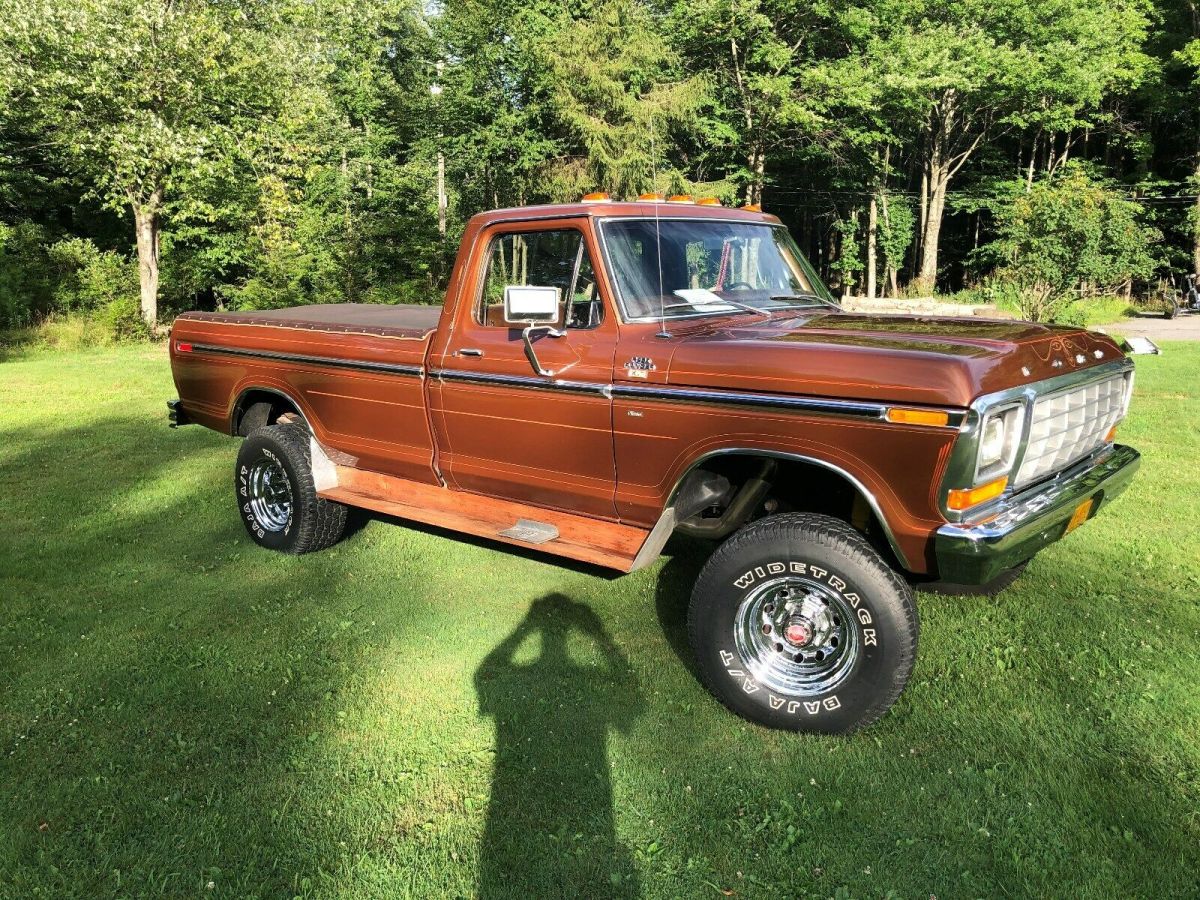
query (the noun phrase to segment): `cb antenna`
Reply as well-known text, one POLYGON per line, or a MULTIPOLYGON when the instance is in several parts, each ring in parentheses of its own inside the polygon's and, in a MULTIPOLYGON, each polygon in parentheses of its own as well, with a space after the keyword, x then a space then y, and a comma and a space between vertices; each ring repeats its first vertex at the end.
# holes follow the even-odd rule
POLYGON ((658 273, 658 282, 660 313, 660 329, 655 336, 659 338, 668 338, 672 336, 666 327, 665 316, 665 300, 664 293, 661 238, 661 229, 659 213, 659 194, 657 190, 657 161, 654 117, 651 113, 650 122, 652 185, 652 192, 654 207, 656 238, 656 258, 658 273))

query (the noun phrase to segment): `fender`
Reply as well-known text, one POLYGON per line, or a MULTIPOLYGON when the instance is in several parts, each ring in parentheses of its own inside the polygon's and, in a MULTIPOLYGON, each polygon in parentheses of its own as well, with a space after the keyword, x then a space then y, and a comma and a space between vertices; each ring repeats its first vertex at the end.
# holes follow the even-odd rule
POLYGON ((686 477, 705 462, 716 457, 737 455, 741 456, 778 459, 812 464, 832 472, 844 478, 866 501, 882 528, 892 550, 903 567, 912 571, 908 559, 899 544, 891 526, 884 514, 876 496, 861 480, 843 468, 820 458, 791 452, 739 447, 729 447, 707 452, 696 458, 680 476, 671 490, 662 516, 674 518, 674 501, 686 477))

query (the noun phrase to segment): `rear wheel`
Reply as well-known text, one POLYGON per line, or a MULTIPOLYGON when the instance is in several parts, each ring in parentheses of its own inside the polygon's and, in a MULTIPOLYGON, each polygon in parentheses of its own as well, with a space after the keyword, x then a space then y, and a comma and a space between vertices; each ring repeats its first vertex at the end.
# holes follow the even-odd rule
POLYGON ((689 634, 700 671, 709 689, 731 710, 748 719, 770 727, 812 732, 844 733, 869 724, 884 714, 898 698, 913 669, 919 627, 911 590, 857 531, 838 519, 806 513, 788 513, 759 520, 738 531, 715 552, 698 577, 689 608, 689 634))
POLYGON ((287 553, 300 554, 325 549, 340 540, 346 530, 347 506, 317 496, 312 473, 309 430, 300 424, 279 424, 259 428, 250 433, 240 448, 235 473, 235 490, 244 526, 252 539, 261 546, 287 553))

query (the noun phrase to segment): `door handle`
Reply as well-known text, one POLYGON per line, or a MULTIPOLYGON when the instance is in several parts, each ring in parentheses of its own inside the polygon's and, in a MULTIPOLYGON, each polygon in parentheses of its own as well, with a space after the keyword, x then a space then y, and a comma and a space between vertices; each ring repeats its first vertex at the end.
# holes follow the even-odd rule
POLYGON ((484 357, 484 352, 480 349, 474 348, 462 348, 454 352, 456 356, 484 357))

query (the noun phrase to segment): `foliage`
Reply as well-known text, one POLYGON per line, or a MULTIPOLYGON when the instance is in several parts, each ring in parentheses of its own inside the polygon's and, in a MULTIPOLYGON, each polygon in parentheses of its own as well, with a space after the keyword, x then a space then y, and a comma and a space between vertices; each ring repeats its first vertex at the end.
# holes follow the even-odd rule
POLYGON ((1160 233, 1144 223, 1145 209, 1090 174, 1085 166, 1070 163, 1058 178, 1041 180, 1025 193, 1021 186, 1011 203, 998 210, 998 239, 984 252, 997 263, 995 281, 1019 292, 1017 307, 1022 317, 1035 321, 1050 321, 1081 293, 1109 293, 1132 278, 1147 277, 1157 264, 1152 249, 1160 233))
POLYGON ((54 310, 48 249, 62 239, 88 239, 101 251, 139 260, 139 294, 146 319, 188 308, 263 308, 315 302, 405 302, 434 300, 447 281, 456 241, 471 214, 493 207, 572 199, 592 189, 627 197, 648 189, 717 195, 727 202, 762 201, 785 220, 827 279, 858 271, 835 247, 844 222, 858 216, 860 257, 869 198, 886 198, 890 215, 878 217, 879 264, 920 293, 988 278, 994 258, 970 253, 997 237, 1001 214, 1020 192, 997 194, 992 186, 1055 176, 1071 160, 1086 159, 1122 193, 1141 192, 1163 233, 1165 265, 1200 258, 1200 112, 1200 19, 1187 4, 1149 5, 1150 0, 896 0, 881 4, 779 0, 483 0, 427 5, 411 0, 283 0, 270 4, 197 0, 0 0, 0 225, 0 322, 29 322, 54 310), (438 232, 438 160, 444 163, 448 213, 445 236, 438 232))

